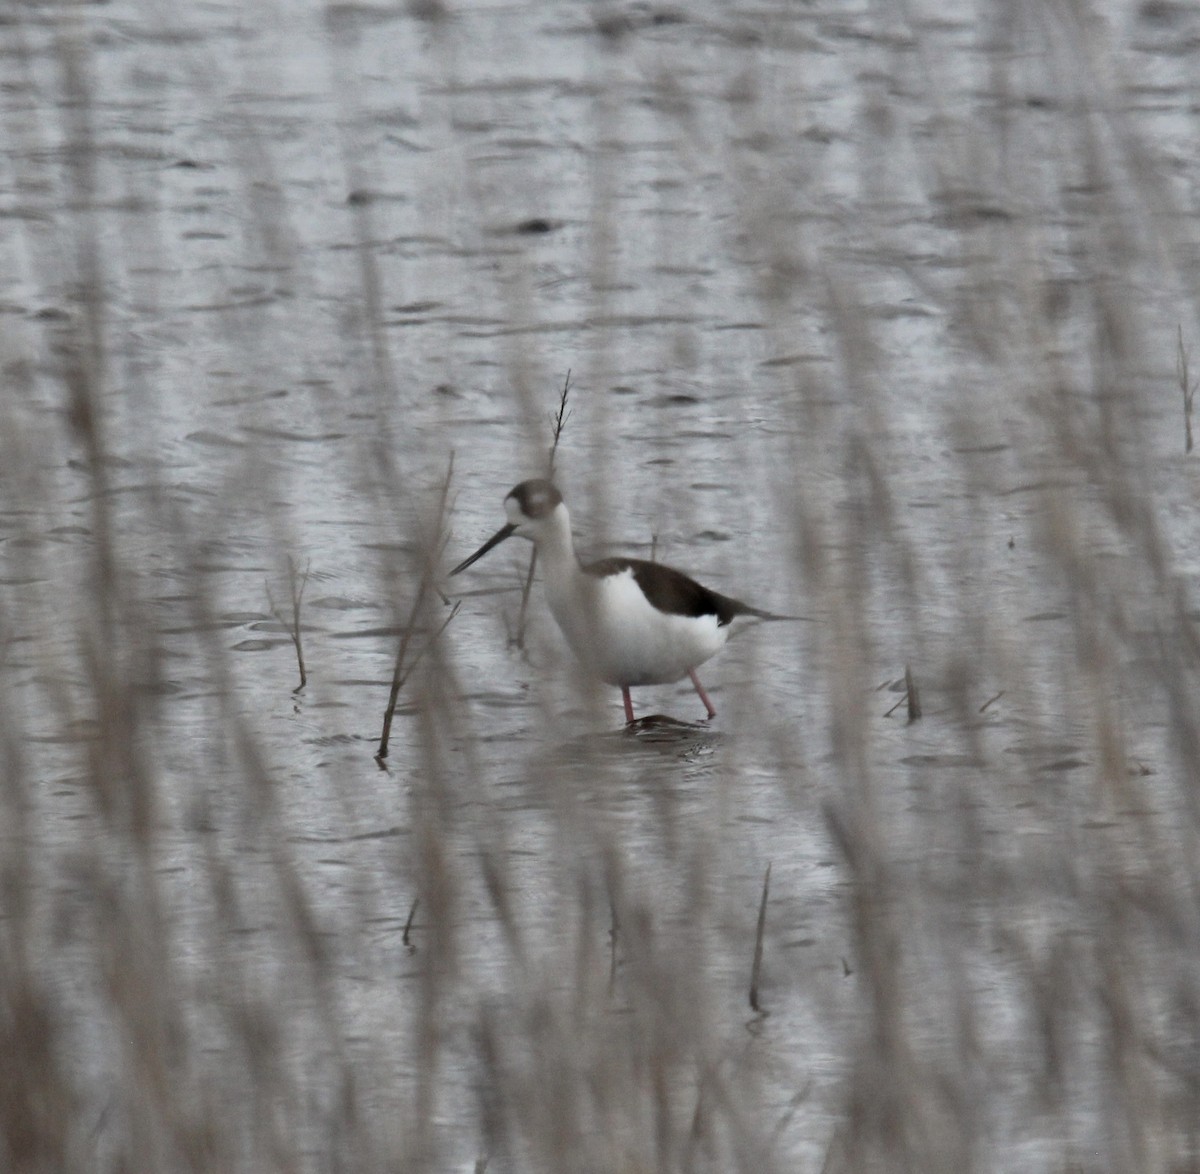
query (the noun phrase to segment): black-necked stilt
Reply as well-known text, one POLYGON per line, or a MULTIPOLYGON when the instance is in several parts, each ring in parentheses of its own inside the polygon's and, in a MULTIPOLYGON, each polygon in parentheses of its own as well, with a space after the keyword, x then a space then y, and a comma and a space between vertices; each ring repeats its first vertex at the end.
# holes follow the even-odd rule
POLYGON ((570 647, 589 672, 605 682, 620 687, 627 721, 634 722, 630 687, 672 683, 689 677, 711 719, 717 712, 694 671, 725 645, 731 621, 740 614, 768 620, 793 619, 760 610, 707 588, 672 567, 639 559, 612 557, 582 567, 574 550, 568 510, 557 487, 551 481, 537 479, 520 482, 504 499, 509 522, 449 574, 462 572, 507 538, 516 535, 533 541, 538 548, 549 606, 570 647))

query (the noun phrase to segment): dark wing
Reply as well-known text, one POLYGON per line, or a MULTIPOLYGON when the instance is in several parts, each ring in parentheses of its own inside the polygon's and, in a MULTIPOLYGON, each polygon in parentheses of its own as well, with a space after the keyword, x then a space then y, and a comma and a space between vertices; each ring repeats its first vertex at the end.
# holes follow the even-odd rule
POLYGON ((612 557, 584 566, 585 573, 601 577, 631 571, 639 587, 653 606, 661 612, 692 617, 716 615, 719 626, 727 625, 738 615, 766 615, 747 605, 705 587, 681 572, 668 566, 640 559, 612 557))

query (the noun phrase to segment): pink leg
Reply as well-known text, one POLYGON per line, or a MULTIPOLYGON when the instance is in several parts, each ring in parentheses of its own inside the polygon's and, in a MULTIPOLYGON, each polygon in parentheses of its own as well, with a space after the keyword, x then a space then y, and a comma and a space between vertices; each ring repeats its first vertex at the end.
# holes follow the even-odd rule
POLYGON ((630 694, 629 687, 622 687, 621 689, 627 723, 631 724, 635 721, 630 694))
POLYGON ((707 711, 707 715, 710 719, 716 716, 716 710, 699 680, 694 670, 689 670, 689 676, 695 688, 707 711))

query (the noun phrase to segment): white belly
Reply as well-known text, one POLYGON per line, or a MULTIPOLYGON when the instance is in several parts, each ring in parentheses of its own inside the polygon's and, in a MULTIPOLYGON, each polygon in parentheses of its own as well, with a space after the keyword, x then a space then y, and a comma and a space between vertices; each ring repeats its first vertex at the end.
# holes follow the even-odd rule
POLYGON ((719 626, 715 614, 696 618, 659 612, 645 599, 630 570, 600 578, 581 573, 546 578, 548 604, 570 647, 591 674, 611 685, 632 686, 675 682, 719 651, 726 642, 729 628, 719 626))

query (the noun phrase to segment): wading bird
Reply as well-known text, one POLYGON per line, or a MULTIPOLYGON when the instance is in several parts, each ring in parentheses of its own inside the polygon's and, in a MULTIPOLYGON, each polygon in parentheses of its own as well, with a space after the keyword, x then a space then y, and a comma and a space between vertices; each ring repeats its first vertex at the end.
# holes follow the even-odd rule
POLYGON ((636 686, 673 683, 689 677, 710 718, 717 712, 694 671, 725 645, 733 618, 744 615, 772 621, 798 618, 772 614, 706 588, 676 569, 641 559, 614 557, 582 566, 575 552, 569 514, 560 491, 549 480, 533 479, 518 484, 504 499, 508 523, 449 574, 458 575, 507 538, 517 536, 532 540, 537 548, 549 607, 572 650, 590 674, 621 689, 626 720, 635 721, 629 689, 636 686))

